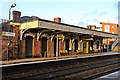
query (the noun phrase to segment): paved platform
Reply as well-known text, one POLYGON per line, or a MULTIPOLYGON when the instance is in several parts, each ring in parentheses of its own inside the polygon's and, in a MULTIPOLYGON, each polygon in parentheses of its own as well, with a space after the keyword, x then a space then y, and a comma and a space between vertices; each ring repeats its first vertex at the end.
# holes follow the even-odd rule
POLYGON ((16 65, 26 64, 39 63, 53 61, 64 60, 73 59, 80 58, 93 57, 100 56, 109 55, 120 54, 119 52, 106 52, 104 53, 96 53, 86 54, 72 55, 63 56, 57 57, 51 57, 37 58, 29 58, 21 59, 6 61, 1 61, 1 63, 0 67, 4 67, 16 65))
POLYGON ((113 73, 112 73, 101 77, 97 79, 94 80, 120 80, 120 71, 118 71, 113 73))

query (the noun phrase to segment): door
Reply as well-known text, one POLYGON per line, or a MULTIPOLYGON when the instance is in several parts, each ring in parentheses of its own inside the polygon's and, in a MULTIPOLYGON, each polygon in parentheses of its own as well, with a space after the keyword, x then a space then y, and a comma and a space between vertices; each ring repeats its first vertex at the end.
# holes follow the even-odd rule
POLYGON ((75 40, 75 45, 74 43, 75 47, 74 49, 75 51, 78 50, 78 40, 75 40))
POLYGON ((42 57, 47 57, 47 37, 42 37, 42 47, 41 45, 42 49, 42 57))
POLYGON ((84 42, 83 45, 83 52, 85 53, 89 53, 89 42, 87 41, 88 42, 84 42))
POLYGON ((54 42, 54 57, 56 57, 56 49, 57 45, 56 47, 57 39, 55 37, 54 42))
POLYGON ((32 49, 33 37, 31 36, 27 36, 26 39, 26 57, 32 57, 32 49))
POLYGON ((66 49, 69 53, 69 41, 71 40, 67 39, 66 38, 65 47, 65 51, 66 49))

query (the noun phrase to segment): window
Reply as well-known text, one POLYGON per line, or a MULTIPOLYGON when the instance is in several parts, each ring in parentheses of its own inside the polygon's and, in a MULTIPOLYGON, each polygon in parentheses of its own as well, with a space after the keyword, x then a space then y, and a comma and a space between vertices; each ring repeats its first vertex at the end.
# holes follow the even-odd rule
POLYGON ((105 25, 104 30, 105 32, 109 32, 110 30, 110 25, 105 25))
POLYGON ((114 26, 111 27, 114 28, 114 26))
POLYGON ((115 33, 113 32, 112 32, 113 34, 115 33))

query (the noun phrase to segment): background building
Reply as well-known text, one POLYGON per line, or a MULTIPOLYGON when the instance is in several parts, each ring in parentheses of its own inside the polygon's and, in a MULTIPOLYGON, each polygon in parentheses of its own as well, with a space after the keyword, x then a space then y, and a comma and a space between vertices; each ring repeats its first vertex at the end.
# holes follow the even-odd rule
MULTIPOLYGON (((118 24, 114 23, 102 22, 99 23, 103 26, 99 27, 96 27, 96 25, 87 25, 88 28, 91 29, 99 31, 101 31, 113 34, 118 34, 118 24)), ((117 38, 105 38, 107 39, 103 39, 103 45, 102 43, 104 50, 112 50, 111 49, 111 47, 114 41, 115 43, 116 39, 117 38), (109 48, 110 49, 108 49, 108 48, 109 48)))
POLYGON ((100 31, 102 31, 102 27, 96 27, 95 30, 100 31))
MULTIPOLYGON (((102 26, 102 31, 105 32, 114 34, 118 34, 118 24, 114 23, 104 22, 100 22, 100 23, 102 26)), ((103 40, 103 44, 105 48, 110 48, 111 50, 112 43, 115 42, 116 39, 114 38, 108 38, 103 40), (110 46, 105 46, 108 45, 110 46)))
POLYGON ((114 23, 102 22, 99 23, 102 24, 102 31, 105 32, 111 33, 114 34, 118 34, 118 24, 114 23))
POLYGON ((0 19, 0 24, 8 21, 7 19, 0 19))

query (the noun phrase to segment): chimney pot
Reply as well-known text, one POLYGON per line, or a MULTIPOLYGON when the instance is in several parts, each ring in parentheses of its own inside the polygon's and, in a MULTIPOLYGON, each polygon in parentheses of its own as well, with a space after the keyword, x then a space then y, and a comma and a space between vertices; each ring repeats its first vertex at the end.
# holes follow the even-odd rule
POLYGON ((86 26, 90 29, 94 29, 93 30, 97 27, 94 25, 88 25, 86 26))
POLYGON ((54 17, 54 22, 62 23, 61 22, 61 18, 59 17, 55 18, 54 17))
POLYGON ((14 11, 12 12, 13 18, 13 20, 15 20, 21 17, 21 12, 19 11, 14 11))

